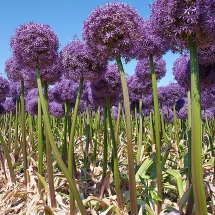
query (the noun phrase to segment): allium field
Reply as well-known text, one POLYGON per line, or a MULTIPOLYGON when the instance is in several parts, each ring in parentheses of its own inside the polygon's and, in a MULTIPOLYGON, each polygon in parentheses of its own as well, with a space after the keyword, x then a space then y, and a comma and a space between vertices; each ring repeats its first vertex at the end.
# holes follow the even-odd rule
POLYGON ((215 132, 215 0, 155 0, 150 6, 151 14, 148 20, 144 20, 132 6, 121 2, 108 3, 95 8, 83 23, 82 39, 74 37, 72 41, 60 49, 60 42, 57 35, 48 24, 32 22, 22 24, 16 28, 10 40, 11 56, 5 63, 5 72, 7 77, 0 76, 0 215, 24 214, 28 215, 41 214, 66 215, 85 214, 94 215, 98 214, 137 215, 200 215, 215 214, 215 154, 214 150, 215 132), (174 81, 165 86, 157 87, 157 82, 166 75, 166 63, 161 57, 168 51, 181 54, 172 67, 174 81), (128 75, 122 65, 134 59, 138 61, 133 75, 128 75))

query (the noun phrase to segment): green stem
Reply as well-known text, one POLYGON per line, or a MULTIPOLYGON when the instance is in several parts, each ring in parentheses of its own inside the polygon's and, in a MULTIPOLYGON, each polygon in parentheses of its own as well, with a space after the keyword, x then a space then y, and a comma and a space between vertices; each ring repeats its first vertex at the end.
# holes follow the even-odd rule
POLYGON ((110 108, 111 110, 110 102, 110 98, 108 97, 106 97, 107 108, 108 120, 109 118, 109 123, 111 134, 113 148, 113 152, 114 168, 114 176, 116 192, 118 205, 120 209, 123 209, 123 201, 121 189, 120 180, 119 168, 118 164, 117 149, 116 139, 115 138, 113 126, 112 122, 111 113, 110 108))
MULTIPOLYGON (((42 115, 41 102, 39 96, 38 97, 38 118, 37 116, 38 120, 37 122, 38 138, 38 172, 42 177, 43 175, 43 170, 42 172, 43 162, 43 140, 42 123, 42 115)), ((43 187, 43 185, 39 179, 38 182, 38 188, 39 194, 40 192, 43 187)))
MULTIPOLYGON (((77 121, 78 109, 81 97, 83 85, 84 78, 82 77, 80 80, 78 94, 76 100, 75 106, 72 117, 72 123, 70 135, 69 149, 68 154, 68 168, 70 176, 71 177, 73 178, 74 176, 74 171, 73 171, 75 167, 74 156, 74 143, 75 133, 77 121)), ((70 192, 70 215, 75 214, 75 210, 74 193, 72 192, 70 192)), ((77 199, 76 200, 77 202, 77 199)))
MULTIPOLYGON (((158 101, 157 84, 156 80, 156 76, 154 67, 153 56, 151 55, 149 56, 150 60, 150 64, 152 83, 153 93, 154 107, 154 111, 155 129, 155 135, 156 153, 156 165, 157 177, 158 195, 159 198, 162 199, 162 178, 161 159, 161 150, 160 127, 160 119, 158 101)), ((160 213, 162 209, 162 202, 160 201, 158 201, 157 214, 161 214, 160 213)))
POLYGON ((107 108, 105 105, 104 110, 104 141, 103 156, 103 172, 102 179, 104 180, 106 176, 107 168, 107 163, 108 151, 107 136, 107 108))
POLYGON ((134 159, 132 141, 132 133, 131 122, 130 105, 128 89, 126 78, 126 77, 121 59, 118 55, 116 58, 116 60, 120 74, 122 87, 123 91, 124 107, 125 111, 126 129, 127 143, 128 163, 129 182, 130 194, 130 200, 131 210, 131 214, 134 215, 138 214, 137 200, 136 187, 135 174, 134 163, 134 159))
POLYGON ((14 154, 15 162, 17 162, 18 158, 18 114, 19 100, 20 99, 16 98, 16 104, 15 119, 15 129, 14 127, 15 131, 15 135, 14 148, 14 154))
POLYGON ((10 174, 11 180, 14 184, 15 182, 15 176, 11 161, 11 160, 8 148, 6 143, 4 139, 0 133, 0 142, 2 143, 3 147, 6 157, 7 161, 10 174))
POLYGON ((27 149, 26 138, 25 121, 25 109, 24 92, 24 82, 25 81, 21 80, 21 123, 22 139, 22 149, 23 155, 24 171, 24 182, 26 186, 27 184, 27 172, 26 172, 28 167, 27 158, 27 149))
POLYGON ((191 125, 192 129, 191 136, 191 158, 192 164, 191 168, 194 200, 197 215, 206 215, 207 213, 206 199, 204 189, 203 177, 202 166, 202 143, 201 134, 202 130, 201 111, 201 100, 199 82, 199 75, 198 62, 197 47, 195 39, 190 39, 190 58, 191 80, 191 97, 192 101, 191 106, 191 125))
POLYGON ((53 133, 52 133, 49 119, 48 112, 44 99, 42 91, 42 86, 40 76, 39 68, 37 67, 36 66, 36 71, 37 81, 39 93, 40 98, 43 112, 44 116, 45 125, 47 130, 47 132, 51 147, 52 147, 53 153, 57 161, 57 162, 66 178, 69 184, 70 188, 70 192, 72 192, 76 200, 79 207, 80 211, 82 215, 86 215, 86 211, 84 207, 83 203, 81 199, 78 191, 74 181, 72 177, 71 176, 70 172, 69 172, 61 158, 54 140, 53 133))

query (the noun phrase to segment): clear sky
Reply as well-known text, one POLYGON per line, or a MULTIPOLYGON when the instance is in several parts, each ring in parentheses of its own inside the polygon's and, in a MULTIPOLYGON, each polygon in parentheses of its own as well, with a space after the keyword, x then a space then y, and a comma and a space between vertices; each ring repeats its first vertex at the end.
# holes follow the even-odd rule
MULTIPOLYGON (((80 38, 82 33, 83 22, 96 6, 103 5, 108 2, 115 2, 110 0, 109 1, 103 0, 1 0, 0 3, 0 71, 0 75, 6 76, 4 71, 5 65, 6 60, 11 57, 12 53, 10 49, 10 39, 13 35, 16 28, 20 25, 32 21, 50 25, 50 26, 55 32, 58 36, 60 44, 60 50, 68 43, 72 40, 73 36, 76 35, 80 38)), ((146 20, 150 14, 149 4, 153 2, 153 0, 146 0, 142 1, 138 0, 128 0, 120 1, 118 2, 124 2, 129 4, 136 8, 140 15, 146 20)), ((162 57, 166 60, 167 68, 167 73, 165 77, 159 82, 159 85, 165 85, 174 79, 172 72, 172 68, 173 62, 177 59, 179 55, 174 55, 170 52, 162 57)), ((133 61, 125 65, 125 72, 129 74, 133 74, 136 65, 136 61, 133 61)))

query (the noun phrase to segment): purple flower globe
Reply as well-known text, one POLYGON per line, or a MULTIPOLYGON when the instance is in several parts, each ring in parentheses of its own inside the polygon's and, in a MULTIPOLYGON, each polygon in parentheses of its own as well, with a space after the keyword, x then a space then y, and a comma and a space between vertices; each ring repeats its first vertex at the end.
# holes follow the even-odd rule
POLYGON ((198 0, 194 1, 180 0, 156 0, 152 5, 152 13, 151 18, 152 18, 157 31, 161 38, 169 38, 169 44, 173 50, 185 49, 189 48, 189 38, 194 38, 197 43, 199 48, 203 48, 209 44, 214 44, 214 33, 215 26, 214 17, 215 12, 214 1, 208 0, 198 0))
POLYGON ((61 119, 59 118, 63 118, 65 114, 64 107, 63 105, 56 102, 50 102, 49 104, 49 108, 50 114, 56 118, 61 119))
POLYGON ((15 30, 15 35, 11 39, 10 46, 11 44, 12 51, 14 55, 21 64, 30 68, 34 69, 38 66, 41 69, 45 69, 53 64, 58 55, 57 53, 59 46, 58 38, 54 31, 50 27, 49 25, 45 25, 40 23, 29 22, 29 23, 21 25, 15 30))
MULTIPOLYGON (((183 55, 175 61, 173 67, 173 74, 175 77, 175 79, 179 84, 187 89, 190 89, 190 57, 187 55, 183 55)), ((199 64, 199 76, 200 86, 201 90, 206 90, 204 89, 211 88, 215 83, 214 78, 213 78, 215 74, 215 63, 211 64, 199 64)))
POLYGON ((32 115, 38 115, 38 99, 39 98, 36 97, 32 98, 29 100, 26 99, 26 103, 25 107, 27 112, 28 112, 32 115))
POLYGON ((150 19, 146 21, 141 25, 141 33, 142 31, 140 43, 138 47, 137 48, 138 54, 139 52, 139 57, 137 58, 142 59, 150 57, 148 56, 150 55, 157 56, 161 57, 167 51, 169 47, 166 45, 168 44, 165 40, 165 38, 163 38, 157 35, 153 24, 152 19, 150 19))
POLYGON ((175 104, 176 114, 177 118, 182 119, 187 119, 188 117, 187 111, 188 99, 185 97, 178 99, 175 104))
POLYGON ((63 68, 65 72, 65 77, 72 80, 77 81, 79 81, 82 76, 86 80, 91 81, 99 79, 103 73, 106 68, 106 63, 105 65, 101 63, 93 56, 85 42, 83 42, 79 40, 75 41, 73 41, 65 46, 62 50, 61 53, 62 62, 63 68))
POLYGON ((94 94, 98 95, 98 96, 102 95, 103 97, 110 96, 115 96, 120 97, 120 94, 122 94, 122 89, 120 75, 118 71, 118 67, 114 64, 113 65, 109 65, 108 64, 107 69, 102 77, 97 81, 92 82, 91 84, 91 88, 94 94))
POLYGON ((54 88, 52 90, 52 95, 54 100, 59 103, 65 103, 67 101, 71 103, 75 103, 78 91, 78 84, 71 80, 67 79, 64 77, 62 77, 54 86, 54 88))
POLYGON ((10 90, 9 83, 7 80, 8 79, 6 79, 1 76, 0 77, 0 100, 1 102, 5 101, 6 97, 9 93, 10 90))
POLYGON ((162 108, 164 121, 167 123, 173 123, 174 119, 174 114, 171 108, 164 106, 162 108))
POLYGON ((115 60, 116 56, 120 56, 128 61, 133 58, 137 58, 137 53, 135 50, 137 43, 141 36, 141 24, 143 23, 143 19, 134 8, 127 4, 119 2, 111 2, 99 7, 95 8, 92 12, 84 22, 83 29, 83 37, 84 39, 95 54, 97 56, 101 59, 106 60, 115 60))
POLYGON ((23 80, 23 76, 22 71, 24 67, 22 64, 20 64, 15 56, 10 57, 6 62, 5 65, 5 71, 9 80, 13 81, 17 82, 15 81, 23 80))
POLYGON ((202 110, 201 113, 202 121, 205 122, 206 122, 206 117, 207 115, 207 120, 210 121, 214 118, 214 114, 213 110, 209 109, 205 109, 207 110, 202 110))
POLYGON ((7 98, 5 102, 3 104, 4 107, 6 112, 12 112, 16 110, 16 100, 12 97, 8 98, 7 98))
POLYGON ((4 114, 6 111, 3 105, 4 104, 0 104, 0 115, 4 114))
POLYGON ((185 96, 186 96, 186 90, 177 83, 171 83, 165 86, 162 86, 158 87, 158 98, 160 105, 164 105, 169 107, 172 108, 176 101, 181 98, 185 96))
MULTIPOLYGON (((146 84, 147 82, 147 85, 151 85, 151 75, 150 62, 148 57, 146 58, 144 58, 138 61, 136 66, 135 68, 135 72, 136 76, 146 84)), ((154 60, 154 65, 156 76, 157 81, 158 81, 164 77, 166 73, 166 63, 162 58, 158 57, 154 57, 153 62, 154 60)))

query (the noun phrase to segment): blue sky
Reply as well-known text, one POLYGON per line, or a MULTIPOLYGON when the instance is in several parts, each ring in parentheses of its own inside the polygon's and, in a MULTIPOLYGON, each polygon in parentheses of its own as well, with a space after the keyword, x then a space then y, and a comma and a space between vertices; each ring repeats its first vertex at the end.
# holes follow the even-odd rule
MULTIPOLYGON (((84 21, 94 8, 100 5, 102 5, 108 2, 113 2, 115 1, 97 0, 29 0, 4 0, 0 2, 0 25, 1 29, 0 38, 0 75, 6 76, 4 70, 6 60, 11 57, 12 53, 10 49, 10 39, 13 35, 16 28, 20 25, 31 21, 35 22, 39 22, 50 25, 51 28, 55 31, 59 38, 60 45, 60 50, 68 43, 71 41, 74 35, 81 37, 82 31, 82 26, 84 21)), ((153 0, 146 0, 142 1, 136 0, 125 0, 119 2, 124 2, 129 4, 136 8, 141 16, 147 19, 150 13, 149 4, 153 2, 153 0)), ((159 85, 165 85, 174 79, 172 72, 172 68, 173 62, 177 59, 179 55, 174 55, 170 52, 162 57, 166 60, 167 68, 167 73, 165 77, 159 82, 159 85)), ((136 65, 136 61, 133 61, 124 66, 126 73, 130 74, 134 74, 134 69, 136 65)))

